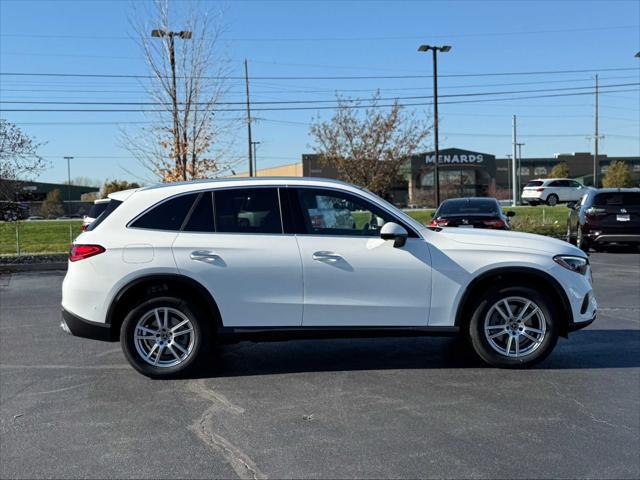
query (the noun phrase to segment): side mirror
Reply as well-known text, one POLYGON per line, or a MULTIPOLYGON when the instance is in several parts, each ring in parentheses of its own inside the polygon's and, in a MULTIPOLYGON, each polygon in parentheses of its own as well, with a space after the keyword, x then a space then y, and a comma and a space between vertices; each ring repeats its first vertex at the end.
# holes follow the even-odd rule
POLYGON ((576 205, 577 202, 568 202, 567 204, 567 208, 572 209, 574 209, 576 205))
POLYGON ((516 214, 516 212, 514 211, 507 211, 506 213, 507 217, 514 217, 516 214))
POLYGON ((399 248, 404 246, 408 237, 408 233, 405 228, 393 222, 389 222, 384 224, 380 232, 380 238, 384 240, 394 240, 394 247, 399 248))

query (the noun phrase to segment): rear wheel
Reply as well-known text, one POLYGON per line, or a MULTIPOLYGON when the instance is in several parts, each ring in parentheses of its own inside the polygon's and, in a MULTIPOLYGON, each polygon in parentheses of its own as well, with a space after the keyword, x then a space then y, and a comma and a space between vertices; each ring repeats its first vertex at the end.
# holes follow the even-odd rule
POLYGON ((197 306, 174 297, 158 297, 147 300, 136 307, 126 316, 121 328, 121 344, 126 357, 133 367, 141 373, 152 378, 171 378, 185 375, 191 371, 207 357, 210 341, 209 325, 204 315, 197 306))
POLYGON ((546 201, 547 205, 552 206, 558 205, 557 204, 560 198, 555 194, 551 194, 547 197, 546 201))
POLYGON ((556 316, 556 311, 550 299, 541 292, 529 287, 496 286, 489 289, 476 304, 469 325, 469 335, 473 348, 480 358, 490 365, 503 368, 518 368, 531 366, 545 359, 555 347, 558 338, 556 316))
POLYGON ((582 230, 579 225, 577 231, 576 246, 586 253, 589 253, 590 247, 591 247, 590 243, 584 236, 582 232, 582 230))

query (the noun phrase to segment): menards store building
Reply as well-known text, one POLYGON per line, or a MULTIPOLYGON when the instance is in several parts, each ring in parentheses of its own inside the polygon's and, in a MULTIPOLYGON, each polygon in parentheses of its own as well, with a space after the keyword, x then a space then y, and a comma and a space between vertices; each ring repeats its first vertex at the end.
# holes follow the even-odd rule
MULTIPOLYGON (((477 196, 495 196, 499 198, 510 198, 511 160, 507 158, 497 158, 491 154, 454 148, 440 150, 439 163, 441 198, 477 196)), ((428 206, 433 204, 434 192, 434 177, 433 168, 435 157, 433 151, 416 155, 405 166, 402 170, 400 179, 390 194, 388 199, 399 206, 415 205, 428 206)), ((522 158, 517 172, 519 176, 520 190, 530 179, 547 177, 553 167, 560 163, 566 163, 571 177, 587 185, 593 185, 593 154, 585 152, 566 154, 558 154, 548 158, 522 158)), ((257 176, 280 176, 338 178, 337 171, 330 166, 324 165, 315 154, 303 154, 300 162, 259 170, 257 176)), ((640 184, 640 157, 609 157, 605 155, 599 155, 600 179, 612 161, 625 161, 630 167, 635 184, 640 184)))

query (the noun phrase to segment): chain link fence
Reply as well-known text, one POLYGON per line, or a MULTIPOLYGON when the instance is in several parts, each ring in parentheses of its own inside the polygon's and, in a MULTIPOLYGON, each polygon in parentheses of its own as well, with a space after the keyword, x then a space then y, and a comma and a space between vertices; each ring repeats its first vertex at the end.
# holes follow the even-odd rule
POLYGON ((82 220, 36 220, 32 221, 0 222, 0 255, 23 255, 67 253, 73 240, 81 233, 82 220))

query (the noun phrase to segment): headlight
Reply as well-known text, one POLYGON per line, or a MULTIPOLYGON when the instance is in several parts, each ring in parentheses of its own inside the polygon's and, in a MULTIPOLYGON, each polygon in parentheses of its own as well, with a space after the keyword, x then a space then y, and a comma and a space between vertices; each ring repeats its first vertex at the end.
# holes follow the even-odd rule
POLYGON ((553 257, 554 261, 563 267, 580 274, 585 275, 587 272, 589 263, 588 259, 584 257, 565 255, 558 255, 553 257))

